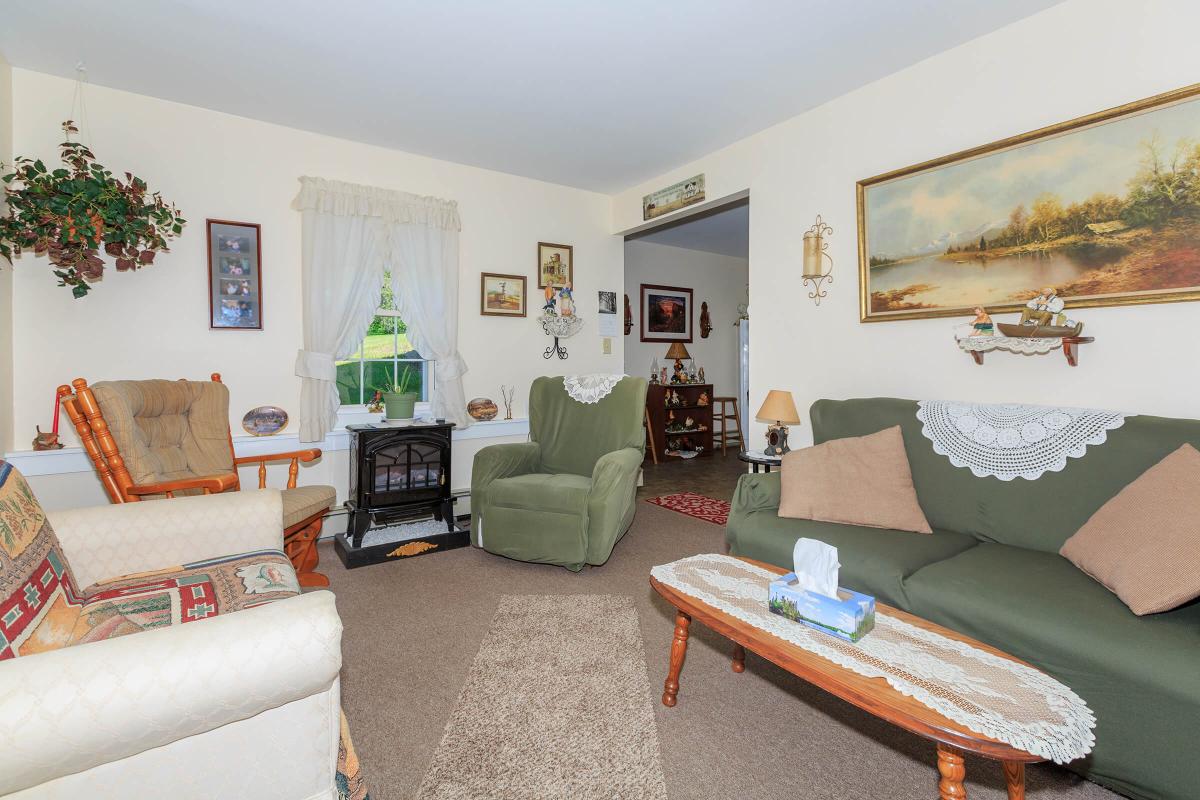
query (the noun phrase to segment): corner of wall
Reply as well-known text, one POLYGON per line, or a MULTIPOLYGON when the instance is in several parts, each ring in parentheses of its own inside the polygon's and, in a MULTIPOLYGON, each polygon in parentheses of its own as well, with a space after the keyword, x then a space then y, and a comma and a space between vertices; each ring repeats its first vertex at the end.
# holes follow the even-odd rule
MULTIPOLYGON (((0 454, 12 450, 15 437, 14 424, 14 378, 13 283, 12 265, 0 256, 0 454)), ((8 164, 12 162, 13 130, 12 75, 11 66, 0 56, 0 163, 8 164)), ((5 210, 3 199, 0 195, 0 214, 5 210)))

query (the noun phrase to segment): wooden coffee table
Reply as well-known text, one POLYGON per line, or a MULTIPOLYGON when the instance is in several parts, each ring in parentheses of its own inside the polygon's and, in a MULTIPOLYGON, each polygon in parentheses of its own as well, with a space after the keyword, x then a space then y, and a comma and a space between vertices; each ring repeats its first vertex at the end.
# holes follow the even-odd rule
MULTIPOLYGON (((665 706, 675 707, 680 686, 679 677, 685 659, 690 623, 695 619, 733 642, 732 669, 736 674, 744 671, 746 648, 780 667, 879 718, 936 743, 940 798, 944 800, 966 799, 964 752, 1000 761, 1005 773, 1009 800, 1025 800, 1025 764, 1045 761, 1043 757, 1031 754, 968 729, 914 699, 899 693, 882 678, 867 678, 657 581, 651 576, 650 583, 657 592, 677 609, 676 622, 662 701, 665 706)), ((1021 664, 1026 663, 982 643, 882 603, 876 603, 876 611, 1021 664)), ((780 575, 787 572, 772 565, 748 559, 740 560, 780 575)))

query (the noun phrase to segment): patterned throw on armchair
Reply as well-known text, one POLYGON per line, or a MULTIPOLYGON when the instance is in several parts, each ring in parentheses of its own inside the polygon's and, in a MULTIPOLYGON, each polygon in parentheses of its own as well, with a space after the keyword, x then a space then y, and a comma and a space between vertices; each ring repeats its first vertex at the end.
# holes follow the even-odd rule
POLYGON ((644 456, 645 437, 642 425, 647 387, 646 379, 625 377, 615 384, 610 393, 593 403, 578 402, 567 393, 562 377, 540 377, 532 383, 529 400, 531 442, 494 445, 481 449, 474 458, 471 493, 471 543, 488 551, 522 561, 556 564, 578 572, 585 564, 598 565, 606 563, 617 541, 628 529, 634 517, 637 476, 644 456))
POLYGON ((17 800, 81 798, 112 800, 137 797, 204 798, 337 798, 342 784, 357 785, 358 776, 339 774, 341 623, 330 591, 300 595, 296 575, 283 550, 283 509, 280 492, 273 490, 180 498, 172 502, 119 504, 45 514, 21 474, 0 459, 0 796, 17 800))

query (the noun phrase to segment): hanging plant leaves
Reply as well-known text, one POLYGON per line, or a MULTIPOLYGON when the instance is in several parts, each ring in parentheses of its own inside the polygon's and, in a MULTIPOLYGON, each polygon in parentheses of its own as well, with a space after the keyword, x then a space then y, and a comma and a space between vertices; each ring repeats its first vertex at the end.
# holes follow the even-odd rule
POLYGON ((0 255, 10 259, 28 249, 36 255, 47 255, 61 286, 69 286, 75 299, 86 295, 93 284, 103 279, 104 265, 100 250, 114 259, 118 271, 134 270, 153 263, 156 253, 169 250, 167 242, 180 234, 186 222, 174 205, 166 202, 158 192, 150 193, 146 182, 126 171, 124 182, 95 161, 95 156, 87 146, 68 139, 79 130, 70 119, 62 124, 68 140, 60 145, 60 157, 65 167, 50 171, 40 159, 16 158, 15 171, 2 177, 8 210, 0 219, 0 255))

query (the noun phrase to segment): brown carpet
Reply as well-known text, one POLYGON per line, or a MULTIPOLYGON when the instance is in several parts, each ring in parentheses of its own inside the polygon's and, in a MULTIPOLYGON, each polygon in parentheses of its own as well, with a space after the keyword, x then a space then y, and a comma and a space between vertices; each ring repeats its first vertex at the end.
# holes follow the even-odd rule
MULTIPOLYGON (((558 567, 513 562, 469 547, 346 572, 328 544, 321 544, 321 569, 330 576, 344 623, 343 701, 367 783, 375 800, 405 800, 414 796, 429 767, 502 597, 508 594, 569 595, 623 595, 633 598, 644 647, 668 796, 673 800, 712 798, 880 799, 937 797, 934 745, 879 721, 749 654, 745 674, 730 671, 728 641, 694 623, 676 708, 669 709, 657 702, 666 670, 673 627, 673 612, 647 585, 650 567, 688 555, 723 550, 723 528, 645 503, 638 503, 636 522, 606 565, 576 574, 558 567)), ((1029 800, 1098 800, 1117 796, 1050 764, 1029 768, 1029 800)), ((1002 800, 1005 796, 1000 768, 996 763, 970 758, 966 766, 971 800, 1002 800)))
POLYGON ((475 659, 444 736, 417 795, 420 800, 536 800, 565 797, 581 800, 667 800, 640 630, 632 597, 611 595, 503 595, 492 624, 475 659))

